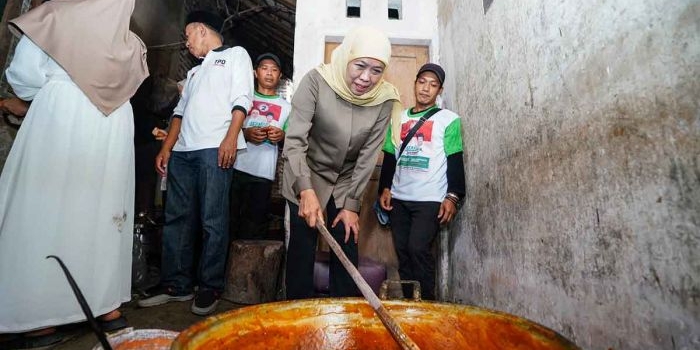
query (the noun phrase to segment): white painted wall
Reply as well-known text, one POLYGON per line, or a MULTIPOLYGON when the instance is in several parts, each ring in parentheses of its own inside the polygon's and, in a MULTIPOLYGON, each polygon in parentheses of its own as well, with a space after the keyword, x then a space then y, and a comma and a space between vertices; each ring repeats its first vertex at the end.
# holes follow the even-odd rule
POLYGON ((297 0, 294 57, 294 81, 298 81, 311 69, 323 62, 325 42, 339 42, 349 30, 359 25, 371 25, 385 31, 393 44, 430 45, 430 61, 438 62, 437 17, 437 0, 403 0, 402 20, 388 20, 388 0, 361 0, 361 18, 346 18, 346 0, 297 0))

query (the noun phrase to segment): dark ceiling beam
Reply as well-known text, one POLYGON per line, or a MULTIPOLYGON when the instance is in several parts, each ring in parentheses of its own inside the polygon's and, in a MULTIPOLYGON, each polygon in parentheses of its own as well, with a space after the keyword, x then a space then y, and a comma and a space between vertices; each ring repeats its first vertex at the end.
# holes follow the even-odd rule
POLYGON ((279 24, 267 17, 261 15, 260 17, 257 17, 253 20, 236 22, 235 26, 238 27, 242 26, 251 27, 255 27, 260 29, 269 30, 277 36, 288 38, 293 38, 294 34, 294 29, 292 26, 282 25, 279 24))
POLYGON ((269 35, 269 32, 254 26, 243 26, 239 27, 236 27, 242 29, 238 33, 237 37, 241 38, 250 37, 252 36, 257 38, 257 41, 268 44, 270 42, 274 43, 284 51, 293 51, 293 43, 290 43, 289 40, 282 37, 277 37, 269 35))
POLYGON ((254 22, 242 22, 235 27, 240 28, 252 29, 256 30, 262 34, 262 36, 268 36, 276 40, 281 40, 286 41, 290 49, 293 48, 294 34, 294 28, 287 28, 275 25, 271 25, 269 21, 265 21, 264 25, 258 21, 254 22))
POLYGON ((287 7, 291 9, 296 9, 296 1, 294 0, 277 0, 277 2, 282 4, 287 7))
POLYGON ((239 12, 233 13, 225 19, 225 28, 230 27, 232 22, 246 21, 255 16, 261 13, 285 13, 289 16, 279 16, 279 18, 291 24, 294 24, 294 19, 295 11, 286 7, 278 5, 278 6, 259 5, 246 1, 242 1, 241 4, 244 5, 239 8, 239 12))
POLYGON ((282 71, 285 76, 291 77, 293 72, 293 56, 296 0, 218 0, 218 4, 226 3, 229 16, 225 28, 235 39, 239 44, 247 49, 253 59, 263 52, 273 52, 279 56, 282 61, 282 71))
MULTIPOLYGON (((271 5, 262 6, 266 8, 264 12, 278 14, 280 18, 290 23, 294 23, 295 15, 295 7, 291 7, 285 6, 281 4, 271 5)), ((241 0, 242 8, 253 8, 259 6, 259 1, 241 0)))

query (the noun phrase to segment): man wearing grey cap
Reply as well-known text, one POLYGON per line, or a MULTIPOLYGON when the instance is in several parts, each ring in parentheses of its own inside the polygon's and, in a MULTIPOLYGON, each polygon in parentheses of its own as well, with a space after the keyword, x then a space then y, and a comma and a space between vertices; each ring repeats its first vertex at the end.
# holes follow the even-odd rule
POLYGON ((161 285, 149 293, 150 297, 139 301, 139 306, 148 307, 175 301, 192 300, 194 285, 199 286, 190 311, 201 316, 214 312, 224 285, 225 267, 229 237, 228 228, 229 192, 237 150, 247 147, 240 128, 253 99, 253 77, 251 59, 244 48, 224 46, 220 32, 224 21, 217 14, 204 11, 195 11, 187 14, 185 31, 187 48, 193 56, 202 59, 201 64, 189 70, 181 97, 174 111, 169 133, 155 161, 156 170, 162 175, 167 171, 168 202, 165 209, 165 225, 163 231, 161 285), (195 236, 202 233, 202 247, 196 277, 192 276, 195 236))
MULTIPOLYGON (((400 133, 401 145, 394 146, 390 127, 383 149, 384 155, 379 185, 379 204, 384 210, 389 211, 390 222, 395 248, 399 262, 399 272, 401 280, 416 280, 420 282, 423 299, 435 300, 435 259, 431 251, 431 247, 441 225, 449 223, 455 216, 465 194, 465 181, 462 155, 463 151, 460 116, 450 111, 438 108, 436 104, 437 97, 442 91, 446 73, 438 64, 429 63, 420 67, 414 86, 416 105, 402 113, 400 133)), ((405 296, 410 291, 404 289, 405 296)))
POLYGON ((234 172, 231 193, 231 225, 232 237, 238 239, 268 239, 267 235, 269 220, 271 188, 275 177, 280 142, 284 139, 287 119, 291 109, 291 104, 277 94, 277 90, 281 75, 281 67, 279 58, 271 53, 263 53, 256 59, 254 72, 257 84, 251 112, 245 120, 243 126, 244 134, 247 144, 246 150, 239 153, 234 164, 234 172), (265 118, 255 118, 256 113, 265 118))

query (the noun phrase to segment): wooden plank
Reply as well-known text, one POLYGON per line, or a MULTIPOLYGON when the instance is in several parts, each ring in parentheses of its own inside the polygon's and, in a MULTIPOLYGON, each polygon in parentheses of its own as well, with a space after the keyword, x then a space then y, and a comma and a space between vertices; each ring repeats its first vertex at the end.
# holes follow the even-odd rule
POLYGON ((383 305, 377 296, 362 276, 358 270, 347 257, 340 246, 327 229, 324 223, 320 217, 316 222, 316 227, 323 238, 348 272, 362 294, 374 310, 378 317, 400 347, 404 350, 420 350, 417 345, 404 331, 383 305))

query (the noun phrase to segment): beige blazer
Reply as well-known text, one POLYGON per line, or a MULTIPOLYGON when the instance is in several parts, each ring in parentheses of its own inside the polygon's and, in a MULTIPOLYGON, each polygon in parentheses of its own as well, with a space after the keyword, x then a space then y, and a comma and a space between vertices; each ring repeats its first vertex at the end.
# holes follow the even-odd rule
POLYGON ((292 109, 289 115, 283 153, 284 165, 282 194, 289 201, 298 204, 299 193, 303 190, 313 188, 323 209, 332 195, 337 207, 359 212, 365 187, 375 166, 379 148, 384 139, 390 118, 393 100, 376 106, 358 106, 345 101, 336 94, 317 71, 314 69, 304 76, 295 92, 292 102, 292 109))

